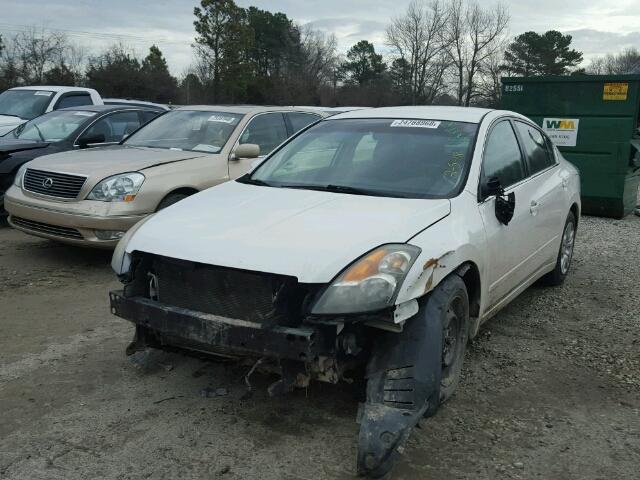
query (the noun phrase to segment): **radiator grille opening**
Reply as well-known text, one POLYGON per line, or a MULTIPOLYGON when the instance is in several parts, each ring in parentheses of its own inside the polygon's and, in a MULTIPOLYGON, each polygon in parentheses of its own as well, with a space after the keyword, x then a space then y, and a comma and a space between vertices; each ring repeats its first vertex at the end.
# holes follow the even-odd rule
POLYGON ((57 172, 50 172, 28 168, 25 173, 23 180, 23 186, 25 190, 32 192, 55 197, 69 199, 77 198, 86 180, 84 176, 66 174, 57 172))
POLYGON ((128 295, 140 295, 170 306, 179 307, 220 316, 266 324, 293 326, 299 324, 301 312, 306 299, 320 287, 298 283, 295 277, 229 268, 175 259, 156 255, 144 254, 137 265, 132 283, 128 287, 128 295))

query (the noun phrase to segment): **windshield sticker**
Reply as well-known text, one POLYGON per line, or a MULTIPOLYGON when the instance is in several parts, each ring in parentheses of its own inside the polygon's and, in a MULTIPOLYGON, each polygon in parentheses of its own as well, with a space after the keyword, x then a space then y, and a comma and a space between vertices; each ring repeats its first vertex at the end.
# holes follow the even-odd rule
POLYGON ((220 123, 233 124, 236 122, 236 118, 222 115, 214 115, 216 114, 212 115, 208 118, 209 123, 210 122, 216 122, 220 123))
POLYGON ((34 95, 39 96, 46 96, 48 97, 52 95, 52 92, 46 91, 36 91, 34 94, 34 95))
POLYGON ((215 145, 203 144, 199 144, 192 148, 192 150, 210 153, 217 153, 220 151, 220 147, 214 146, 215 145))
POLYGON ((75 116, 91 117, 95 115, 97 113, 93 112, 79 111, 74 113, 75 116))
POLYGON ((434 129, 438 128, 441 122, 432 120, 394 120, 390 126, 393 127, 400 127, 421 128, 425 128, 434 129))

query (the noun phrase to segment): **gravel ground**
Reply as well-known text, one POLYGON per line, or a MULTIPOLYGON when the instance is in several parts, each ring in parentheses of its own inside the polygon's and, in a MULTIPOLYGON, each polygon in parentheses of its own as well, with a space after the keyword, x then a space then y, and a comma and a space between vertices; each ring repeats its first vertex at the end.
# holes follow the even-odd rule
MULTIPOLYGON (((242 400, 244 367, 159 352, 151 362, 135 365, 123 353, 133 327, 108 313, 107 291, 118 286, 108 266, 109 253, 72 248, 25 236, 4 226, 0 232, 0 479, 213 479, 353 479, 357 430, 355 393, 349 386, 317 384, 282 398, 269 399, 263 389, 273 380, 267 376, 255 375, 257 391, 250 400, 242 400), (202 397, 202 389, 224 389, 221 396, 202 397)), ((404 456, 390 478, 399 479, 637 479, 640 466, 640 217, 632 215, 623 220, 582 218, 571 275, 563 287, 551 289, 534 286, 483 327, 478 338, 469 346, 463 380, 457 394, 434 418, 424 421, 411 437, 404 456)))

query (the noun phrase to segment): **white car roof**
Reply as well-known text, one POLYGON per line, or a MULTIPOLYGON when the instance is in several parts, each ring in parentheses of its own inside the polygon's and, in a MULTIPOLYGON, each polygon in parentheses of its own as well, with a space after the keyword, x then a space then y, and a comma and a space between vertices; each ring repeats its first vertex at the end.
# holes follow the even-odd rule
POLYGON ((96 91, 93 89, 82 87, 58 86, 48 86, 42 85, 44 86, 33 86, 15 87, 8 90, 35 90, 50 91, 58 93, 58 92, 77 91, 92 92, 96 91))
POLYGON ((399 107, 386 107, 355 110, 335 115, 329 118, 330 121, 342 119, 388 118, 393 119, 423 119, 466 122, 471 123, 479 123, 486 114, 494 110, 489 109, 470 107, 428 106, 403 106, 399 107))

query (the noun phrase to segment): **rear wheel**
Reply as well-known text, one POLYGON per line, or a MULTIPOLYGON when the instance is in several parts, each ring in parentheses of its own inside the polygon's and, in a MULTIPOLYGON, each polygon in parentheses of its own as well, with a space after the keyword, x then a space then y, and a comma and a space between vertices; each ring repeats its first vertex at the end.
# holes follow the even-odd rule
POLYGON ((573 255, 576 230, 576 219, 573 212, 569 212, 563 231, 561 242, 554 270, 542 277, 542 282, 547 285, 554 286, 562 284, 568 275, 573 255))

